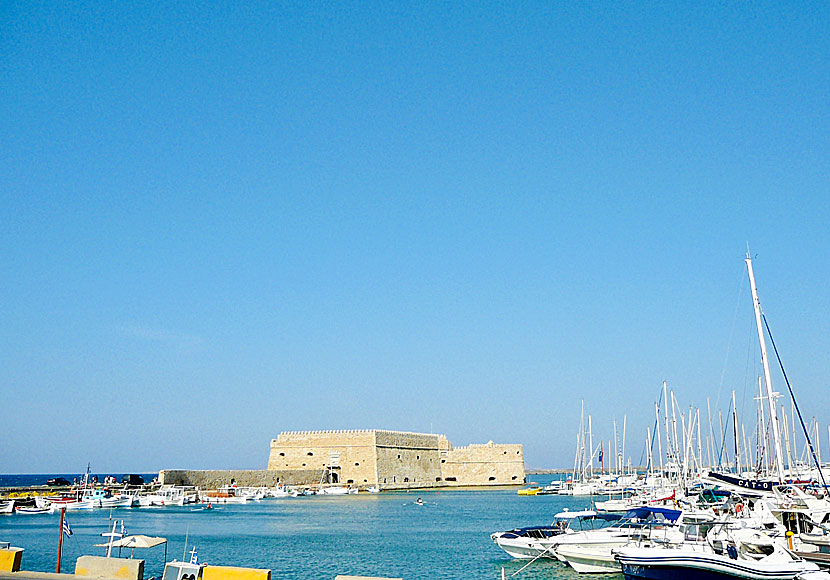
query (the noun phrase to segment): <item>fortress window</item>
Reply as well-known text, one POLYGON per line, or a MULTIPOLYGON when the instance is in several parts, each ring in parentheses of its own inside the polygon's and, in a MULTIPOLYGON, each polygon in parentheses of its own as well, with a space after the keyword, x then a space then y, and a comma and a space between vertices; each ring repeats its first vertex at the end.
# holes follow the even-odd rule
POLYGON ((507 454, 507 451, 502 452, 505 454, 507 454))
POLYGON ((438 482, 442 481, 442 478, 441 477, 437 477, 436 476, 435 481, 438 482))
POLYGON ((517 478, 517 476, 513 475, 511 479, 514 480, 518 479, 517 478))
POLYGON ((446 477, 445 481, 457 481, 456 477, 446 477))
POLYGON ((401 459, 401 455, 399 453, 397 456, 398 459, 401 459))
POLYGON ((285 453, 283 452, 281 452, 280 451, 279 456, 284 457, 285 455, 285 453))
POLYGON ((308 452, 307 455, 308 456, 310 457, 313 456, 313 452, 308 452))
POLYGON ((369 481, 366 479, 364 479, 364 483, 367 483, 369 481))
POLYGON ((352 479, 350 479, 348 480, 347 481, 348 484, 353 484, 354 482, 354 480, 352 479))
POLYGON ((496 478, 491 476, 491 477, 488 478, 488 481, 495 481, 496 478))
POLYGON ((445 458, 444 460, 443 458, 441 461, 442 464, 446 462, 445 458))
POLYGON ((416 458, 417 460, 421 460, 419 459, 421 458, 420 455, 417 455, 416 458))
POLYGON ((353 465, 358 466, 360 465, 359 462, 354 462, 356 463, 353 465))
POLYGON ((404 482, 409 482, 409 478, 408 477, 404 477, 404 482))

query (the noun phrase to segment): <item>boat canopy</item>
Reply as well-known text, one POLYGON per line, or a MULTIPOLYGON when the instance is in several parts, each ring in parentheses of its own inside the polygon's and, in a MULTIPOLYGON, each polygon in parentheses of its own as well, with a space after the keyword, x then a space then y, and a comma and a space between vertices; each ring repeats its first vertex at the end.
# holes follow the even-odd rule
POLYGON ((676 522, 679 518, 682 512, 678 510, 656 507, 644 506, 631 509, 625 514, 624 519, 629 521, 650 522, 659 522, 663 521, 676 522))
POLYGON ((598 512, 591 510, 583 510, 581 511, 565 511, 558 513, 554 516, 557 519, 574 519, 580 517, 589 517, 596 516, 598 512))

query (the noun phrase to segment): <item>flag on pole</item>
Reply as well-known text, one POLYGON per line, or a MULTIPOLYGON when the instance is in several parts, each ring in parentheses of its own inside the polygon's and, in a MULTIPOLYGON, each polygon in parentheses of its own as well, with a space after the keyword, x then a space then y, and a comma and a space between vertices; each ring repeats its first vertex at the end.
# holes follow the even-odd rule
POLYGON ((191 551, 191 556, 190 563, 196 565, 194 564, 198 564, 198 560, 196 548, 194 547, 191 551))
POLYGON ((122 520, 121 523, 121 533, 122 537, 127 535, 126 529, 124 525, 124 520, 122 520))
POLYGON ((68 537, 73 535, 73 532, 68 522, 68 520, 64 519, 62 529, 64 534, 68 537))

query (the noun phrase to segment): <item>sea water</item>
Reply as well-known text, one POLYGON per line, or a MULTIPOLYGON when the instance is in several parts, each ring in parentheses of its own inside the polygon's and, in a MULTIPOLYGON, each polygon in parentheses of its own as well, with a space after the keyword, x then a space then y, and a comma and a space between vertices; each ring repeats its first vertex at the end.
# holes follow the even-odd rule
MULTIPOLYGON (((451 490, 268 499, 239 505, 225 504, 206 511, 198 506, 102 509, 71 511, 65 513, 74 535, 64 538, 62 572, 73 572, 75 560, 82 555, 105 555, 105 549, 94 545, 107 541, 101 534, 109 531, 116 519, 116 531, 120 531, 122 521, 127 533, 166 537, 167 545, 150 549, 135 549, 134 557, 145 559, 145 578, 161 576, 165 559, 189 560, 195 547, 199 561, 211 564, 271 569, 272 577, 305 580, 333 580, 337 574, 404 578, 408 580, 445 579, 499 579, 503 567, 508 578, 528 561, 512 559, 491 541, 490 533, 516 527, 549 524, 555 514, 567 508, 573 510, 588 508, 590 499, 556 495, 518 496, 515 488, 486 490, 451 490), (419 497, 425 505, 416 504, 419 497)), ((60 514, 16 515, 0 516, 0 540, 24 548, 23 569, 55 572, 60 514)), ((577 574, 561 562, 539 559, 513 577, 519 580, 578 578, 577 574)), ((121 550, 120 557, 130 557, 130 550, 121 550)))

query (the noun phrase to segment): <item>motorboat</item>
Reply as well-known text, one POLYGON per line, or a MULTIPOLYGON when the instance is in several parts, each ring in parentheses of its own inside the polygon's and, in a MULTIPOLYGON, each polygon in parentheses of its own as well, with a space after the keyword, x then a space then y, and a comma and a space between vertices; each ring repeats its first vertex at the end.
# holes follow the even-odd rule
POLYGON ((288 489, 281 485, 269 488, 267 488, 266 493, 267 497, 279 498, 290 497, 291 493, 288 489))
POLYGON ((535 486, 534 487, 524 488, 517 490, 517 494, 523 496, 528 496, 537 495, 542 488, 535 486))
POLYGON ((10 499, 12 500, 4 501, 0 502, 0 514, 10 514, 14 513, 15 499, 10 499))
POLYGON ((583 532, 567 535, 554 539, 553 552, 556 558, 571 565, 575 570, 585 573, 606 573, 619 571, 619 565, 615 560, 613 550, 629 544, 650 545, 680 543, 684 538, 684 529, 687 524, 713 522, 715 517, 707 512, 674 510, 666 508, 646 506, 629 510, 617 524, 603 529, 583 532))
POLYGON ((216 490, 212 490, 200 493, 199 498, 203 503, 222 504, 244 504, 251 500, 250 496, 238 494, 236 486, 226 486, 216 490))
POLYGON ((620 517, 616 515, 600 514, 593 510, 571 511, 566 510, 555 515, 552 523, 548 525, 517 528, 510 530, 491 534, 491 538, 495 543, 512 557, 519 559, 529 559, 540 557, 555 558, 553 551, 555 544, 552 540, 565 534, 570 534, 593 529, 600 529, 618 521, 620 517))
POLYGON ((657 547, 621 547, 615 554, 626 580, 643 579, 695 579, 704 578, 714 580, 758 579, 783 580, 830 580, 830 574, 821 571, 815 563, 805 561, 783 547, 762 531, 747 528, 731 529, 722 525, 720 530, 714 529, 702 537, 687 533, 686 541, 680 544, 657 547))

